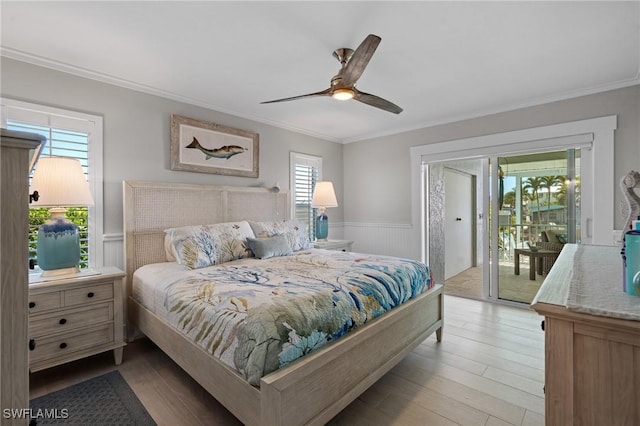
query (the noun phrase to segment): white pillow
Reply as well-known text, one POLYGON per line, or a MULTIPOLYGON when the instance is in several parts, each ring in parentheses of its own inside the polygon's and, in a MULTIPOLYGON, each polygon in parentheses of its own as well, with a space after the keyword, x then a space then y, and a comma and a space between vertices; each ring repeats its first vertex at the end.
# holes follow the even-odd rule
POLYGON ((177 257, 174 246, 172 242, 172 236, 166 232, 168 230, 165 230, 164 243, 164 247, 165 251, 166 259, 169 262, 177 262, 177 257))

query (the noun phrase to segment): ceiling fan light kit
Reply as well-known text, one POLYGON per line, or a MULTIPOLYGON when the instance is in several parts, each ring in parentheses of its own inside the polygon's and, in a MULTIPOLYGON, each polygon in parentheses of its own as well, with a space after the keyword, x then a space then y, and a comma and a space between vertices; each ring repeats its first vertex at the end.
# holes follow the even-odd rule
POLYGON ((322 91, 303 95, 268 101, 262 102, 264 104, 282 102, 310 97, 325 96, 329 96, 339 100, 349 100, 353 99, 366 104, 395 114, 401 113, 403 109, 391 102, 378 96, 360 91, 356 89, 355 84, 362 74, 380 42, 381 38, 370 33, 355 51, 348 48, 341 48, 337 49, 333 52, 333 56, 341 63, 341 67, 337 74, 332 78, 330 88, 322 91))
POLYGON ((333 91, 332 96, 335 99, 344 101, 345 100, 349 100, 354 98, 355 94, 353 90, 346 88, 338 88, 333 91))

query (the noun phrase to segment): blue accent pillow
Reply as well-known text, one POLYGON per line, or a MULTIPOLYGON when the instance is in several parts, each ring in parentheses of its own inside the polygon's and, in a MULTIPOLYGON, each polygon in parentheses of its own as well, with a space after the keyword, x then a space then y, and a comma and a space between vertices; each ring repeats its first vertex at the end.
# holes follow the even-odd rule
POLYGON ((257 258, 264 259, 274 257, 291 255, 293 252, 291 247, 287 241, 285 235, 275 235, 275 236, 264 238, 246 238, 247 244, 257 258))

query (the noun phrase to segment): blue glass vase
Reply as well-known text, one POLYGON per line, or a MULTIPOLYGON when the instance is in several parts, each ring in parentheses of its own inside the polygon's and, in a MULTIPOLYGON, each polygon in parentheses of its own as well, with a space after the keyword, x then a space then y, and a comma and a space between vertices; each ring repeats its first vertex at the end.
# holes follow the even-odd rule
POLYGON ((625 289, 626 293, 636 296, 640 296, 640 287, 634 284, 634 280, 637 274, 640 273, 640 230, 635 229, 626 232, 624 236, 625 265, 625 289))
POLYGON ((326 214, 322 213, 316 218, 316 240, 326 240, 328 236, 328 218, 326 214))

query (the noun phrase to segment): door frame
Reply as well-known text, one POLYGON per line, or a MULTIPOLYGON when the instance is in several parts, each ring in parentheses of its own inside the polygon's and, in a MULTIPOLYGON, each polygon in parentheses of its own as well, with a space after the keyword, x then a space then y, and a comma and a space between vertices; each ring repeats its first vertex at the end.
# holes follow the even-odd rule
MULTIPOLYGON (((429 197, 425 195, 425 190, 428 186, 428 163, 465 159, 479 159, 491 157, 574 148, 580 148, 582 153, 581 164, 581 201, 582 205, 581 228, 585 230, 582 240, 584 244, 611 245, 614 228, 614 131, 617 127, 617 115, 602 117, 557 124, 423 145, 410 148, 411 174, 412 222, 416 230, 410 243, 416 258, 428 263, 429 255, 429 236, 428 227, 429 197), (594 193, 598 193, 598 203, 595 202, 594 193)), ((487 227, 487 215, 483 213, 483 228, 487 227)), ((434 277, 437 283, 444 277, 434 277)))

